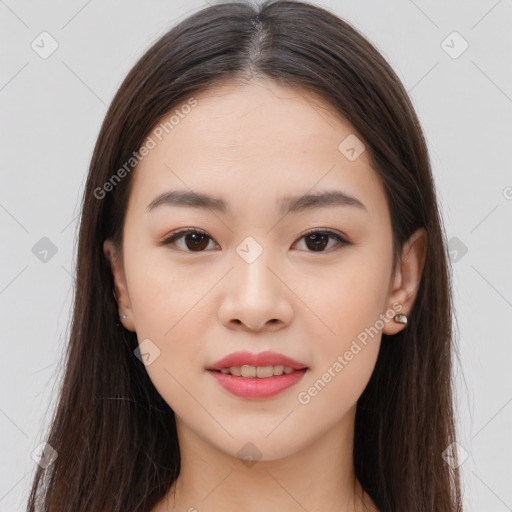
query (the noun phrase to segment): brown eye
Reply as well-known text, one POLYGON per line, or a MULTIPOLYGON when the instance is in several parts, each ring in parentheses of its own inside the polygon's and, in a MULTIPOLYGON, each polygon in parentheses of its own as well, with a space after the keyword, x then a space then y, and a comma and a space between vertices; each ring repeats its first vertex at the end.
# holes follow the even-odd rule
POLYGON ((342 246, 349 245, 353 243, 348 241, 341 236, 335 232, 328 230, 314 230, 316 231, 311 231, 303 235, 301 238, 305 240, 305 244, 309 252, 328 252, 324 250, 329 244, 330 239, 334 239, 338 245, 342 246))
POLYGON ((305 238, 307 247, 314 251, 322 251, 328 245, 329 237, 328 235, 321 233, 315 233, 306 236, 305 238))
POLYGON ((162 242, 162 245, 169 245, 173 244, 177 241, 183 239, 185 248, 179 247, 186 252, 203 252, 208 247, 208 243, 211 238, 203 231, 195 229, 190 229, 186 230, 183 230, 173 234, 162 242))
POLYGON ((199 233, 188 233, 184 238, 186 246, 191 250, 195 251, 196 250, 200 251, 206 248, 208 244, 207 236, 203 235, 199 233))

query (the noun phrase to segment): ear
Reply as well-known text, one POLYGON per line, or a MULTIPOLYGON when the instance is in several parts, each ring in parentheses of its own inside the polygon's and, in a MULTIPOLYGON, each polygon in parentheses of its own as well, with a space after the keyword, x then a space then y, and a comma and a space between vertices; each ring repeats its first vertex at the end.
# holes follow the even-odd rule
POLYGON ((104 241, 103 250, 106 257, 109 262, 113 277, 116 300, 118 304, 120 321, 126 329, 135 332, 135 329, 132 310, 125 278, 121 255, 119 253, 118 249, 114 244, 112 240, 108 239, 104 241), (121 319, 122 315, 126 315, 126 318, 121 319))
MULTIPOLYGON (((388 298, 388 309, 392 308, 394 303, 396 312, 408 315, 412 309, 415 301, 425 262, 428 244, 428 236, 425 228, 418 228, 403 245, 401 259, 397 265, 396 271, 391 283, 388 298), (397 310, 397 303, 401 305, 403 309, 397 310)), ((386 323, 383 329, 383 334, 394 335, 406 326, 393 320, 386 323)))

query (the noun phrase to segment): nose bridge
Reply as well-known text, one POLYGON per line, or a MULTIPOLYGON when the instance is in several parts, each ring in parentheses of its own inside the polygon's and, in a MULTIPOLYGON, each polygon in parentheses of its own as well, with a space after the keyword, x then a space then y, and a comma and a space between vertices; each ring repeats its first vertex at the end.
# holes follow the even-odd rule
POLYGON ((253 237, 248 236, 237 246, 232 261, 233 270, 230 274, 230 282, 226 292, 220 312, 223 322, 228 323, 232 322, 241 323, 252 329, 260 329, 268 322, 273 324, 277 321, 288 322, 291 316, 291 307, 286 294, 286 288, 275 275, 279 266, 274 260, 271 250, 266 248, 253 237))
POLYGON ((271 248, 265 247, 252 236, 247 236, 236 248, 233 258, 234 269, 235 289, 239 290, 247 300, 247 295, 258 300, 258 295, 260 299, 272 300, 279 292, 276 288, 276 278, 268 267, 272 268, 272 257, 271 248))

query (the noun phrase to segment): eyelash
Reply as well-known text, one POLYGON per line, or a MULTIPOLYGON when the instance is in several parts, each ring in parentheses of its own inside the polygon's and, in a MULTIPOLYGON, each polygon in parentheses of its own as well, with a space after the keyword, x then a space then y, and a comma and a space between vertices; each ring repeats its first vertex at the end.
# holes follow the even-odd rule
MULTIPOLYGON (((162 246, 170 245, 177 240, 189 234, 199 234, 213 240, 205 231, 195 228, 189 228, 180 230, 172 234, 161 242, 162 246)), ((341 247, 353 245, 353 242, 348 241, 339 234, 331 230, 313 229, 303 234, 299 239, 300 240, 313 234, 323 234, 335 239, 341 247)), ((319 253, 327 253, 332 251, 332 248, 326 251, 305 251, 312 253, 318 252, 319 253)), ((184 250, 184 252, 193 253, 198 253, 205 252, 205 250, 201 251, 196 251, 184 250)))

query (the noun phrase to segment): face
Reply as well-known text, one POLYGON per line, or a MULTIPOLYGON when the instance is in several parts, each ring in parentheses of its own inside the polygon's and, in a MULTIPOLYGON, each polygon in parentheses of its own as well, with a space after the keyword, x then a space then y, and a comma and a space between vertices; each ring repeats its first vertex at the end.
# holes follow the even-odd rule
POLYGON ((248 441, 257 447, 264 461, 283 457, 307 446, 353 417, 356 403, 374 370, 383 331, 391 335, 403 328, 391 318, 400 310, 409 313, 422 264, 421 258, 410 257, 408 272, 392 274, 392 230, 384 190, 354 129, 334 113, 333 108, 310 92, 288 89, 271 82, 252 82, 246 85, 226 84, 194 96, 197 102, 171 129, 152 132, 156 145, 135 169, 125 221, 121 256, 108 240, 103 247, 112 264, 120 313, 125 314, 124 327, 136 332, 152 383, 175 413, 179 430, 187 431, 225 453, 235 456, 248 441), (243 358, 221 363, 219 367, 236 367, 229 373, 211 370, 220 359, 239 351, 255 354, 273 352, 269 359, 243 358), (202 194, 215 199, 198 203, 182 195, 161 196, 172 191, 184 194, 202 194), (236 376, 245 360, 244 376, 236 376), (291 363, 284 356, 298 363, 290 374, 291 363))

